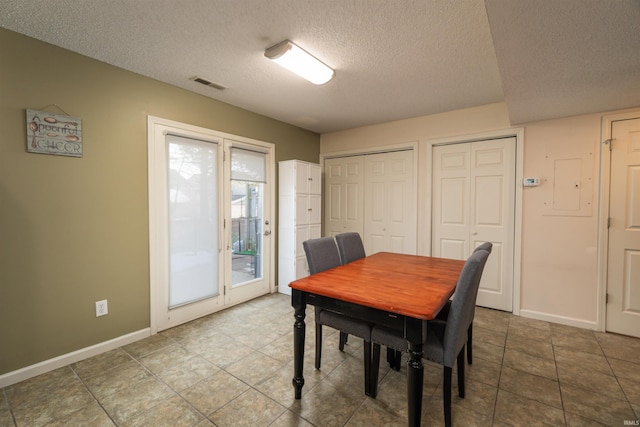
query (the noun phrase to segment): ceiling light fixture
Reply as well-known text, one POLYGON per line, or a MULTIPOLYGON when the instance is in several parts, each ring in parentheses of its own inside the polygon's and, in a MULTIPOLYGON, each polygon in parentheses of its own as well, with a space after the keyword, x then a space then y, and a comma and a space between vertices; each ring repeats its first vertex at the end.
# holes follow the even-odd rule
POLYGON ((265 56, 282 66, 315 84, 320 85, 329 81, 335 74, 334 70, 329 67, 290 41, 286 40, 278 44, 269 48, 265 52, 265 56))

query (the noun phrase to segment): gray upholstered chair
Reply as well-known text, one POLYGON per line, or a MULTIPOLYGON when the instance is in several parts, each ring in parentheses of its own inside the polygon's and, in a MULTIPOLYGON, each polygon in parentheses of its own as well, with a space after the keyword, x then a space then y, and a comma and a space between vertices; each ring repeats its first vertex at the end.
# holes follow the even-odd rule
MULTIPOLYGON (((392 353, 388 348, 387 355, 387 360, 391 368, 399 371, 401 368, 401 360, 402 352, 398 351, 392 353)), ((473 322, 470 323, 467 333, 467 343, 466 347, 467 355, 467 363, 471 365, 472 363, 472 346, 473 326, 473 322)), ((451 299, 441 310, 436 317, 436 321, 446 321, 451 305, 451 299)), ((491 254, 492 248, 492 242, 485 242, 474 249, 474 253, 480 250, 484 250, 491 254)), ((475 305, 473 314, 475 315, 475 305)))
MULTIPOLYGON (((355 232, 346 232, 335 235, 336 244, 337 244, 342 264, 346 264, 357 260, 366 257, 366 255, 363 243, 359 233, 355 232)), ((344 332, 340 332, 339 349, 342 351, 348 339, 348 334, 344 332)))
MULTIPOLYGON (((371 343, 371 332, 372 326, 370 323, 328 310, 315 307, 316 341, 316 346, 315 365, 316 369, 320 369, 321 363, 322 335, 322 326, 325 325, 336 329, 342 333, 356 335, 364 340, 365 382, 365 393, 369 394, 370 369, 372 344, 371 343)), ((314 274, 342 265, 340 256, 334 237, 325 237, 323 238, 311 239, 303 242, 303 247, 307 258, 310 274, 314 274)), ((339 348, 342 352, 343 347, 339 348)))
MULTIPOLYGON (((465 358, 464 346, 467 341, 467 330, 473 319, 475 304, 481 276, 489 253, 484 250, 477 250, 466 261, 457 284, 446 321, 437 321, 429 322, 427 329, 427 339, 423 346, 423 358, 444 365, 443 394, 445 426, 451 426, 451 391, 452 369, 457 360, 458 378, 458 393, 460 397, 465 398, 464 372, 465 358)), ((379 365, 380 345, 384 345, 398 350, 406 351, 408 346, 402 332, 380 326, 374 326, 372 331, 373 351, 371 389, 371 396, 375 398, 377 390, 377 378, 379 365)))
POLYGON ((339 251, 342 262, 343 265, 365 257, 366 255, 363 243, 359 233, 355 232, 348 232, 344 233, 336 234, 335 238, 339 251))
MULTIPOLYGON (((472 346, 473 326, 473 322, 470 323, 467 333, 467 343, 466 347, 467 355, 467 363, 471 365, 472 363, 472 346)), ((442 309, 436 318, 440 320, 446 320, 451 305, 451 301, 449 301, 446 306, 442 309)), ((474 249, 474 253, 480 250, 484 250, 491 254, 492 248, 492 242, 485 242, 480 245, 474 249)), ((475 305, 474 310, 473 315, 475 315, 475 305)))

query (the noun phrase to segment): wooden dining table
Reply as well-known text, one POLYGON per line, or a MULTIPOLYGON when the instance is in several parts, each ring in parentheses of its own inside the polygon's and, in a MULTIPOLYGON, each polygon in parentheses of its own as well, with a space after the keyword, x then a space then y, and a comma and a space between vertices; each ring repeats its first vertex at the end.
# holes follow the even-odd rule
POLYGON ((421 421, 423 380, 422 347, 427 335, 427 321, 434 319, 454 292, 465 261, 423 256, 384 252, 380 252, 353 262, 290 282, 292 303, 294 310, 294 378, 295 398, 300 399, 304 383, 303 370, 305 331, 305 312, 307 304, 334 311, 378 325, 382 325, 403 331, 408 343, 409 354, 407 376, 408 422, 409 426, 419 426, 421 421))

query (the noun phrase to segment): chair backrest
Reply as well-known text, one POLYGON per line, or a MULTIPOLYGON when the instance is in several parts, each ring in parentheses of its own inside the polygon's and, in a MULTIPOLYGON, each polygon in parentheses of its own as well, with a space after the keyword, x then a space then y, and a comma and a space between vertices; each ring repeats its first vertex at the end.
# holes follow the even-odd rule
POLYGON ((477 295, 482 274, 489 252, 485 250, 477 250, 467 259, 458 280, 457 286, 452 300, 446 323, 443 346, 444 350, 443 358, 445 366, 452 367, 460 351, 467 341, 467 331, 469 326, 473 320, 477 295))
POLYGON ((475 248, 474 252, 481 250, 484 250, 491 254, 492 248, 492 243, 490 242, 485 242, 475 248))
POLYGON ((366 255, 363 243, 359 233, 355 232, 348 232, 336 235, 335 238, 339 251, 342 262, 343 265, 365 257, 366 255))
POLYGON ((342 265, 339 252, 333 237, 325 237, 323 238, 311 239, 303 242, 303 246, 306 256, 309 268, 310 274, 318 273, 328 269, 342 265))

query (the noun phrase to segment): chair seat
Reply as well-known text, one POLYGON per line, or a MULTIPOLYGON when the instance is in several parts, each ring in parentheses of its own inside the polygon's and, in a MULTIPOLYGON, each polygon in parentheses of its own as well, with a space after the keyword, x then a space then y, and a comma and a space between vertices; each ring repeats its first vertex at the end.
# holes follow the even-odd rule
POLYGON ((328 326, 338 330, 363 339, 366 341, 371 341, 371 332, 372 326, 370 323, 334 312, 326 310, 320 310, 319 318, 316 319, 320 324, 328 326))
MULTIPOLYGON (((429 321, 427 329, 427 339, 423 346, 423 358, 442 364, 444 360, 443 342, 446 323, 439 321, 429 321)), ((408 349, 408 341, 403 337, 402 332, 386 327, 375 325, 371 332, 371 340, 376 343, 404 352, 408 349)))

